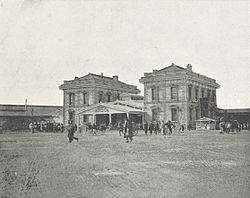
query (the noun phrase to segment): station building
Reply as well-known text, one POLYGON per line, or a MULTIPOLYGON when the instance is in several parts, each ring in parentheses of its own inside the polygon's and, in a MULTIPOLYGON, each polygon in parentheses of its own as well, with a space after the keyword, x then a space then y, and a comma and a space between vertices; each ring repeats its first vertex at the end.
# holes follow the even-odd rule
POLYGON ((191 127, 194 127, 195 121, 202 117, 215 118, 217 110, 216 89, 220 87, 216 80, 192 71, 192 65, 188 64, 186 68, 184 68, 173 64, 160 70, 154 70, 149 73, 144 73, 144 76, 139 80, 144 86, 144 102, 146 114, 145 120, 149 121, 153 120, 160 121, 168 121, 168 120, 191 127))
MULTIPOLYGON (((121 119, 118 115, 123 114, 122 117, 129 114, 136 113, 141 114, 142 109, 138 109, 136 103, 133 103, 132 107, 124 104, 112 103, 112 102, 121 100, 128 97, 128 96, 135 97, 140 93, 136 86, 124 83, 119 80, 118 76, 108 77, 102 74, 100 75, 90 73, 82 77, 76 77, 72 80, 66 81, 59 87, 63 92, 63 112, 64 118, 63 123, 67 124, 70 122, 78 124, 85 122, 89 122, 94 123, 104 122, 108 125, 111 121, 116 122, 121 119), (137 109, 136 111, 132 111, 133 109, 137 109)), ((137 99, 141 99, 139 96, 137 99)))

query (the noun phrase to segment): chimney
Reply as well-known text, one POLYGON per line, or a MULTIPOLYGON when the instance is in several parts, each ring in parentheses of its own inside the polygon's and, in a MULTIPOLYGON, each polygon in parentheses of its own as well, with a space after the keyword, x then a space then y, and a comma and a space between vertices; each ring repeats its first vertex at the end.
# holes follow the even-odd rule
POLYGON ((153 70, 153 73, 155 73, 159 70, 153 70))
POLYGON ((113 75, 113 80, 116 81, 118 81, 118 76, 116 74, 114 77, 113 75))
POLYGON ((103 73, 101 73, 101 77, 103 78, 103 73))
POLYGON ((186 68, 188 69, 186 70, 192 71, 192 65, 190 64, 188 64, 186 68))

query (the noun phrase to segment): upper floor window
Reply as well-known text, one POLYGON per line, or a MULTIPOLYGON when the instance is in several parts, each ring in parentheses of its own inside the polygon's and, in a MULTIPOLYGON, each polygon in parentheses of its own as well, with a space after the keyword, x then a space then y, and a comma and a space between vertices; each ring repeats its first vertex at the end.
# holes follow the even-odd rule
POLYGON ((216 91, 213 91, 213 97, 212 95, 213 101, 216 101, 216 91))
POLYGON ((83 92, 83 104, 87 104, 87 93, 85 92, 83 92))
POLYGON ((111 100, 111 94, 109 92, 107 95, 107 102, 110 102, 111 100))
POLYGON ((69 93, 69 105, 74 105, 75 95, 74 93, 69 93))
POLYGON ((188 87, 189 100, 193 99, 192 98, 192 86, 191 85, 189 86, 188 87))
POLYGON ((199 96, 199 90, 197 86, 195 89, 195 99, 198 100, 199 96))
POLYGON ((210 98, 211 90, 208 90, 207 93, 207 98, 210 98))
POLYGON ((120 94, 118 93, 117 95, 117 99, 120 100, 120 94))
POLYGON ((171 87, 171 100, 177 100, 178 98, 177 92, 177 88, 175 87, 171 87))
POLYGON ((202 96, 200 97, 204 98, 204 90, 203 88, 201 94, 202 96))
POLYGON ((101 92, 100 91, 98 101, 99 103, 103 101, 103 93, 101 92))
POLYGON ((159 87, 155 87, 151 89, 152 95, 152 100, 158 100, 159 98, 158 93, 159 95, 158 88, 159 87))

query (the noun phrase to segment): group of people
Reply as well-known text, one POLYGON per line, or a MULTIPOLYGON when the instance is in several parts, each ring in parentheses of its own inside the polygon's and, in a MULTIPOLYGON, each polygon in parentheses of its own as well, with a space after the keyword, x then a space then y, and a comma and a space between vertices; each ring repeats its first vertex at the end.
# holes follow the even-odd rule
POLYGON ((58 123, 44 122, 30 122, 29 127, 31 133, 38 132, 63 132, 64 130, 64 125, 62 123, 58 123))
MULTIPOLYGON (((160 123, 160 121, 152 121, 149 123, 145 122, 144 127, 144 131, 147 136, 148 132, 151 134, 158 134, 162 133, 164 135, 171 135, 174 129, 175 131, 176 129, 176 124, 170 121, 170 120, 167 122, 166 123, 163 119, 160 123)), ((182 132, 184 132, 184 125, 180 125, 179 131, 182 132)))
POLYGON ((225 133, 234 132, 239 132, 247 127, 245 126, 244 125, 239 123, 237 120, 225 121, 222 120, 219 124, 220 132, 220 133, 224 133, 225 131, 225 133))

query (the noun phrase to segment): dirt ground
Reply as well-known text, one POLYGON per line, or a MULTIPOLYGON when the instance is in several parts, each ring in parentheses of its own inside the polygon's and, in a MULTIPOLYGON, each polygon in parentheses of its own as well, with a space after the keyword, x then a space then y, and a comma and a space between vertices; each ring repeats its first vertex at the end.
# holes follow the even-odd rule
POLYGON ((141 131, 132 143, 125 143, 125 139, 119 136, 117 131, 111 131, 101 135, 95 136, 83 134, 75 134, 79 138, 79 142, 68 143, 67 134, 39 133, 0 134, 0 198, 13 197, 58 197, 62 198, 67 197, 109 197, 197 197, 223 197, 227 198, 234 197, 250 197, 250 131, 242 131, 237 134, 220 134, 216 131, 194 131, 182 133, 177 132, 170 136, 165 138, 161 135, 145 135, 141 131))

